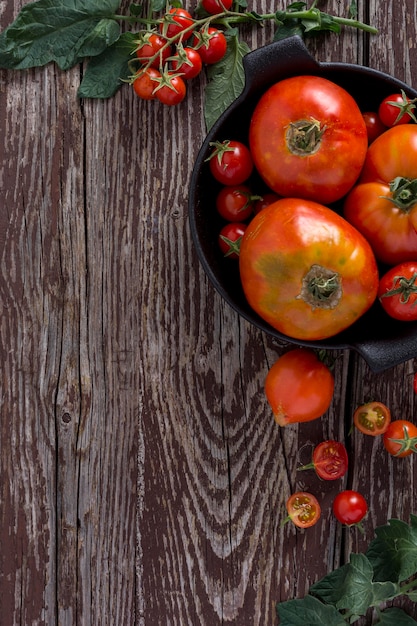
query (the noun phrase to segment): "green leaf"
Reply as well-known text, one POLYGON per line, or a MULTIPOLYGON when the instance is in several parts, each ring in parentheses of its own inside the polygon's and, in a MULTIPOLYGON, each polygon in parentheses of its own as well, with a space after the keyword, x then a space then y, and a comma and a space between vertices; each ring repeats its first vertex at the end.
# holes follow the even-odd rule
POLYGON ((285 22, 278 26, 275 32, 273 37, 274 41, 280 41, 286 38, 296 35, 300 36, 302 38, 304 34, 304 30, 298 20, 288 20, 285 22))
POLYGON ((310 587, 310 593, 318 597, 323 601, 333 605, 338 609, 347 609, 351 615, 365 615, 370 606, 378 605, 383 601, 396 596, 399 592, 398 586, 391 582, 373 582, 373 569, 372 565, 365 555, 352 553, 350 557, 350 562, 335 570, 310 587))
POLYGON ((278 616, 280 620, 280 626, 322 626, 326 624, 333 626, 346 626, 346 623, 342 616, 336 608, 331 605, 324 604, 312 596, 307 595, 302 599, 296 599, 287 601, 277 604, 276 608, 278 616))
POLYGON ((238 37, 235 35, 228 37, 228 45, 226 54, 220 62, 208 68, 208 84, 205 91, 205 96, 204 113, 207 130, 209 130, 215 122, 234 100, 242 93, 244 86, 245 78, 243 66, 243 58, 250 50, 247 44, 239 42, 238 37))
POLYGON ((78 91, 78 97, 83 98, 108 98, 114 95, 121 86, 130 76, 130 72, 128 64, 135 46, 134 42, 137 36, 133 33, 128 32, 121 35, 119 39, 111 46, 99 55, 91 58, 89 62, 78 91))
POLYGON ((45 65, 53 61, 63 70, 69 69, 86 57, 100 54, 117 40, 120 34, 120 27, 113 15, 119 5, 119 0, 38 0, 24 6, 13 23, 0 34, 0 66, 7 68, 22 69, 45 65))
POLYGON ((376 538, 370 544, 366 554, 374 569, 374 580, 385 581, 400 582, 406 580, 417 572, 417 516, 411 515, 410 517, 411 521, 410 525, 400 520, 395 519, 391 519, 388 524, 375 529, 376 538))
POLYGON ((379 621, 377 622, 377 626, 416 626, 417 622, 413 618, 407 614, 401 609, 397 608, 389 608, 381 612, 379 621))

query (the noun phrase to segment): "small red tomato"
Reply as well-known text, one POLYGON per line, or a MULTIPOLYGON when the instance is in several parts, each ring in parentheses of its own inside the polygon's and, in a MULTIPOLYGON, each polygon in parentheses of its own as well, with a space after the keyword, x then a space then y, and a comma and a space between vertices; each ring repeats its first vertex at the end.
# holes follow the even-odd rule
POLYGON ((173 7, 168 11, 160 25, 160 31, 166 38, 170 39, 179 35, 188 29, 191 29, 195 21, 186 9, 173 7))
POLYGON ((384 438, 383 441, 385 449, 393 456, 400 457, 405 457, 417 452, 417 427, 411 422, 407 420, 396 420, 391 422, 384 434, 384 438))
POLYGON ((379 116, 376 112, 363 112, 362 115, 364 119, 367 131, 368 137, 368 144, 370 144, 380 135, 388 129, 382 122, 379 116))
POLYGON ((286 505, 288 516, 285 521, 291 520, 298 528, 307 528, 312 526, 317 523, 321 515, 321 508, 318 501, 315 496, 307 492, 298 492, 291 495, 288 499, 286 505))
POLYGON ((218 244, 225 257, 232 259, 238 259, 240 252, 240 244, 247 226, 243 223, 233 222, 225 225, 221 230, 218 237, 218 244))
POLYGON ((339 493, 335 498, 333 502, 333 512, 337 520, 343 524, 350 526, 352 525, 359 524, 366 515, 368 508, 366 500, 361 494, 356 491, 350 490, 346 490, 339 493))
POLYGON ((167 45, 166 39, 155 33, 147 33, 142 36, 138 43, 138 46, 136 50, 136 57, 144 63, 144 64, 150 61, 150 66, 157 68, 162 67, 167 59, 171 54, 171 46, 167 45))
POLYGON ((213 149, 209 157, 209 165, 211 173, 216 180, 224 185, 238 185, 244 183, 251 176, 253 169, 253 161, 248 147, 240 141, 228 140, 221 142, 213 142, 210 144, 213 149))
POLYGON ((411 120, 417 122, 414 112, 415 108, 415 100, 409 99, 403 90, 399 93, 393 94, 384 98, 379 107, 378 112, 379 118, 386 127, 391 127, 400 124, 408 124, 411 120))
POLYGON ((318 358, 314 350, 306 348, 296 348, 285 353, 272 365, 267 374, 265 381, 265 392, 276 422, 281 426, 297 422, 307 422, 321 417, 328 409, 332 401, 334 390, 334 377, 328 366, 318 358))
POLYGON ((185 98, 186 92, 186 86, 184 81, 180 76, 173 74, 175 75, 164 74, 162 77, 162 81, 155 92, 156 98, 162 103, 169 106, 174 106, 180 103, 185 98))
POLYGON ((147 100, 151 100, 155 99, 155 89, 159 83, 159 79, 161 78, 161 73, 156 68, 150 67, 144 71, 139 74, 137 78, 133 81, 132 85, 135 92, 141 99, 147 100))
POLYGON ((222 31, 219 30, 213 27, 210 27, 194 34, 193 45, 198 51, 202 59, 203 63, 210 65, 218 62, 225 56, 227 49, 227 41, 222 31))
POLYGON ((314 469, 319 477, 325 480, 335 480, 344 476, 348 468, 348 453, 343 443, 332 440, 327 440, 318 444, 313 451, 312 462, 308 464, 298 468, 299 470, 314 469))
POLYGON ((205 11, 210 14, 213 15, 226 11, 230 10, 234 0, 201 0, 201 4, 205 11))
POLYGON ((268 193, 266 193, 261 196, 257 201, 255 204, 254 209, 254 213, 257 214, 265 208, 274 202, 280 199, 281 197, 276 194, 272 192, 268 193))
POLYGON ((402 321, 413 321, 417 320, 417 262, 411 261, 399 264, 391 268, 380 278, 378 294, 378 299, 386 313, 393 318, 402 321))
POLYGON ((384 403, 373 401, 359 406, 355 411, 353 417, 354 424, 358 430, 364 434, 375 436, 382 434, 386 431, 391 420, 391 413, 388 407, 384 403))
POLYGON ((250 188, 246 185, 224 186, 218 194, 216 200, 216 208, 220 215, 226 220, 230 222, 244 222, 252 215, 253 211, 254 203, 258 197, 253 195, 250 188))
POLYGON ((417 394, 417 371, 413 376, 413 389, 416 394, 417 394))
POLYGON ((172 67, 175 72, 181 74, 182 79, 189 80, 196 77, 202 71, 202 60, 198 52, 194 49, 190 47, 181 48, 179 45, 176 55, 172 58, 172 67))

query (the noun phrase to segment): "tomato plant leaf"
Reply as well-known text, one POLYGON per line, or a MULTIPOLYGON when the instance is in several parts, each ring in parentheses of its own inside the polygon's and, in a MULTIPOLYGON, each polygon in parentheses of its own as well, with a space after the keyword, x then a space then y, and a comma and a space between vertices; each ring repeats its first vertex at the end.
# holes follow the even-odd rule
POLYGON ((118 39, 120 32, 119 22, 112 16, 119 5, 119 0, 38 0, 24 6, 13 23, 0 34, 0 63, 3 68, 23 69, 45 65, 53 61, 63 70, 69 69, 86 57, 99 54, 118 39))
POLYGON ((241 93, 244 87, 245 78, 242 59, 249 52, 249 48, 246 43, 240 42, 236 34, 227 36, 228 44, 226 54, 221 61, 208 68, 208 77, 209 81, 206 87, 205 92, 204 114, 207 131, 211 128, 214 123, 227 108, 241 93))
POLYGON ((323 626, 323 624, 330 624, 333 626, 346 626, 346 622, 339 611, 334 606, 324 604, 314 597, 306 594, 305 598, 290 600, 277 604, 276 608, 278 616, 280 620, 280 626, 309 626, 323 626))
POLYGON ((129 79, 130 73, 128 63, 131 58, 131 53, 135 46, 134 42, 136 38, 135 33, 123 33, 115 43, 99 55, 92 57, 89 61, 78 91, 78 97, 83 98, 108 98, 114 95, 121 86, 125 80, 129 79))
POLYGON ((376 623, 377 626, 415 626, 417 623, 412 617, 405 613, 402 609, 394 607, 386 609, 379 614, 379 619, 376 623))
POLYGON ((375 532, 376 537, 370 544, 366 554, 372 565, 375 573, 374 580, 398 582, 406 580, 417 572, 417 516, 411 515, 410 517, 411 521, 410 525, 398 519, 391 519, 388 524, 377 528, 375 532))

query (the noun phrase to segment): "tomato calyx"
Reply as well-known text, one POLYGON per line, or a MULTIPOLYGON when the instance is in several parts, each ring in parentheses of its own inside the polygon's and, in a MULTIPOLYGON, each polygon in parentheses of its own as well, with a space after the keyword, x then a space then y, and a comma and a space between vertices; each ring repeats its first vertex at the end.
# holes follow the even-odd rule
POLYGON ((236 255, 239 256, 240 254, 240 249, 242 238, 242 236, 238 237, 235 241, 223 235, 220 235, 220 239, 227 245, 227 252, 225 252, 224 256, 227 257, 232 255, 236 255))
POLYGON ((411 437, 408 433, 408 429, 404 425, 403 430, 404 435, 400 439, 394 438, 389 437, 388 440, 393 443, 396 443, 399 447, 398 451, 392 456, 404 456, 408 453, 417 453, 417 436, 411 437))
POLYGON ((334 309, 338 304, 342 296, 342 288, 340 275, 334 271, 314 263, 303 278, 301 291, 296 299, 302 299, 305 303, 310 305, 314 309, 318 308, 327 309, 334 309))
POLYGON ((389 183, 389 186, 392 196, 383 196, 383 198, 388 200, 394 204, 398 208, 407 213, 417 204, 417 179, 409 179, 404 177, 398 176, 389 183))
MULTIPOLYGON (((379 299, 399 295, 399 299, 402 304, 407 304, 411 296, 417 293, 417 287, 416 283, 417 277, 417 271, 411 277, 407 278, 403 276, 395 276, 393 280, 393 288, 381 295, 379 299)), ((411 305, 415 307, 415 302, 411 305)))
POLYGON ((388 101, 385 103, 393 107, 398 108, 398 115, 395 120, 393 125, 397 124, 405 115, 408 115, 413 121, 417 123, 417 119, 414 113, 416 106, 417 98, 413 99, 408 98, 403 90, 401 90, 402 100, 400 101, 388 101))
POLYGON ((294 155, 305 156, 312 155, 318 151, 320 147, 322 137, 326 129, 325 125, 322 129, 319 121, 313 118, 310 120, 300 120, 290 123, 287 129, 286 136, 286 142, 289 149, 294 155))
POLYGON ((224 153, 229 152, 233 152, 235 148, 229 144, 232 142, 229 140, 222 141, 209 142, 210 147, 213 147, 213 150, 207 159, 204 160, 209 161, 213 158, 217 158, 218 163, 221 164, 224 153))

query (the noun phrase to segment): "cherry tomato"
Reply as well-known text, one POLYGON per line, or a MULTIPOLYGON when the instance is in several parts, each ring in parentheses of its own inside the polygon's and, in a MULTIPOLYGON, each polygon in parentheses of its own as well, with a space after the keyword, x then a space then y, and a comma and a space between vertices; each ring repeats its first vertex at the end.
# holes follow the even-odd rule
POLYGON ((375 255, 379 261, 392 266, 403 262, 417 259, 417 124, 404 124, 388 129, 369 146, 362 173, 358 183, 349 193, 344 203, 344 217, 362 233, 372 246, 375 255))
POLYGON ((249 144, 256 168, 267 185, 278 194, 287 197, 311 199, 324 204, 331 203, 343 197, 352 187, 360 174, 368 146, 367 130, 360 110, 352 96, 337 84, 318 76, 295 76, 277 82, 265 92, 256 105, 251 120, 249 134, 249 144))
POLYGON ((364 119, 367 131, 368 139, 368 144, 370 144, 380 135, 388 129, 382 122, 380 118, 376 112, 363 112, 362 115, 364 119))
POLYGON ((216 200, 216 206, 217 210, 222 217, 228 221, 233 222, 242 222, 247 220, 253 213, 254 204, 258 197, 253 195, 251 190, 247 185, 224 186, 218 194, 216 200))
POLYGON ((344 490, 336 496, 333 502, 333 512, 337 520, 343 524, 350 526, 352 525, 359 524, 366 515, 368 508, 366 500, 361 494, 356 491, 350 490, 344 490))
POLYGON ((319 477, 325 480, 335 480, 345 475, 348 468, 348 455, 345 446, 340 442, 332 440, 327 440, 318 444, 314 449, 312 457, 312 462, 297 469, 299 470, 314 469, 319 477))
POLYGON ((198 52, 194 49, 190 47, 184 47, 178 46, 176 55, 172 59, 172 67, 175 72, 180 74, 184 80, 189 80, 196 77, 202 71, 202 60, 198 52))
POLYGON ((160 85, 155 92, 155 97, 162 103, 169 106, 174 106, 180 103, 185 98, 186 92, 186 86, 184 81, 180 76, 176 75, 163 74, 160 85))
POLYGON ((233 0, 201 0, 201 4, 205 11, 210 14, 214 15, 230 9, 233 3, 233 0))
POLYGON ((353 420, 355 425, 359 431, 365 434, 375 436, 382 434, 386 431, 391 420, 391 413, 388 407, 384 403, 373 401, 360 406, 354 411, 353 420))
POLYGON ((384 434, 384 438, 383 440, 385 449, 392 455, 398 457, 405 457, 417 452, 417 426, 407 420, 396 420, 391 422, 384 434))
POLYGON ((392 94, 384 98, 379 107, 378 112, 379 118, 386 127, 391 127, 400 124, 408 124, 411 120, 417 122, 414 112, 415 108, 415 100, 410 99, 403 90, 401 93, 392 94))
POLYGON ((245 223, 233 222, 224 225, 219 234, 218 241, 219 246, 225 257, 233 259, 239 259, 241 241, 247 226, 245 223))
POLYGON ((183 33, 186 29, 190 29, 195 22, 190 13, 186 9, 173 7, 168 11, 160 25, 160 31, 168 40, 183 33))
POLYGON ((171 54, 171 46, 167 45, 166 39, 155 33, 150 32, 142 36, 138 44, 136 51, 136 57, 146 64, 151 58, 156 57, 150 62, 150 66, 156 68, 162 67, 167 59, 171 54))
POLYGON ((151 100, 155 99, 155 94, 154 92, 159 83, 159 79, 161 78, 161 73, 156 68, 150 67, 144 71, 139 74, 137 78, 133 81, 132 85, 135 92, 141 99, 147 100, 151 100))
POLYGON ((257 200, 254 207, 254 213, 256 214, 271 204, 281 198, 279 196, 271 191, 270 193, 266 193, 262 195, 262 197, 257 200))
POLYGON ((288 519, 292 521, 298 528, 307 528, 312 526, 317 523, 321 515, 321 508, 318 501, 315 496, 307 492, 298 492, 291 495, 288 499, 286 505, 288 515, 288 519))
POLYGON ((285 198, 275 202, 253 217, 242 241, 239 267, 242 286, 249 305, 267 322, 278 331, 292 338, 307 340, 323 339, 337 334, 349 326, 368 310, 375 300, 379 282, 378 268, 372 251, 367 241, 340 216, 329 208, 311 201, 294 198, 285 198))
POLYGON ((417 262, 409 261, 395 266, 386 272, 380 279, 378 294, 379 301, 386 312, 390 317, 403 321, 413 321, 417 320, 417 262))
POLYGON ((219 30, 213 27, 209 27, 194 34, 193 41, 193 45, 198 51, 204 63, 208 65, 214 64, 220 61, 225 56, 227 49, 227 41, 222 31, 219 30))
POLYGON ((224 185, 238 185, 245 182, 250 176, 253 170, 253 163, 249 149, 246 145, 241 142, 233 140, 226 140, 222 142, 213 142, 210 144, 213 149, 209 157, 209 165, 211 173, 215 179, 224 185))
POLYGON ((269 370, 265 380, 265 393, 272 410, 275 420, 281 427, 291 423, 311 421, 320 417, 327 411, 332 401, 334 390, 334 377, 327 365, 319 359, 313 350, 306 348, 297 348, 287 352, 278 358, 269 370))

